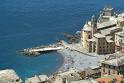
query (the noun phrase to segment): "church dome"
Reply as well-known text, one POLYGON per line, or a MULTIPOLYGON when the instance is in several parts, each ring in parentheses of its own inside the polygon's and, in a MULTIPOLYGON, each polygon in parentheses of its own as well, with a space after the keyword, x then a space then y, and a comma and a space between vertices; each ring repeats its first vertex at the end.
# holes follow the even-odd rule
POLYGON ((89 22, 85 24, 83 28, 83 31, 92 31, 91 24, 91 22, 89 22))

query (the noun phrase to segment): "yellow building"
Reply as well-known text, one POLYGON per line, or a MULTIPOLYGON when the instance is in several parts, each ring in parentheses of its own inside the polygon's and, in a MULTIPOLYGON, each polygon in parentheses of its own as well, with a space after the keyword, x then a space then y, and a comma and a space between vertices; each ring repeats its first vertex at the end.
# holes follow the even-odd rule
MULTIPOLYGON (((90 21, 85 24, 83 30, 82 28, 81 38, 81 42, 84 49, 88 52, 96 52, 98 54, 105 54, 114 53, 115 51, 114 47, 115 45, 113 39, 114 41, 113 36, 113 34, 116 32, 121 31, 121 28, 120 27, 116 27, 116 22, 112 21, 105 22, 101 23, 97 23, 97 22, 96 20, 92 20, 90 21)), ((96 19, 93 15, 92 19, 96 19)))
POLYGON ((89 42, 89 50, 87 51, 92 52, 94 52, 98 54, 105 54, 114 53, 115 51, 114 47, 115 45, 113 40, 111 40, 112 37, 111 36, 107 36, 107 37, 99 33, 94 34, 94 37, 93 38, 88 40, 89 42))
POLYGON ((93 37, 93 33, 94 35, 97 31, 97 20, 95 16, 92 16, 92 17, 91 21, 87 22, 84 26, 84 27, 81 32, 81 42, 84 49, 85 47, 88 52, 89 49, 89 44, 88 40, 92 38, 93 37))
MULTIPOLYGON (((99 22, 95 16, 92 16, 91 21, 87 22, 84 26, 81 32, 81 42, 83 49, 84 49, 88 52, 92 52, 92 53, 94 52, 98 54, 108 54, 115 53, 115 37, 116 35, 114 34, 122 31, 122 27, 124 26, 124 15, 121 15, 121 14, 117 16, 114 16, 113 12, 113 8, 104 8, 104 15, 102 16, 106 17, 104 16, 109 16, 109 20, 105 21, 99 22)), ((99 19, 102 20, 102 19, 103 18, 99 19)))
POLYGON ((115 33, 115 50, 118 51, 124 52, 124 31, 120 31, 122 32, 115 33))
POLYGON ((88 41, 86 41, 92 37, 91 32, 92 31, 91 26, 91 22, 87 22, 84 26, 84 27, 81 32, 81 41, 83 48, 89 48, 87 47, 88 45, 88 41))
POLYGON ((119 57, 115 56, 117 57, 113 59, 113 58, 108 60, 102 61, 101 64, 101 74, 102 76, 109 75, 113 75, 111 76, 115 75, 114 76, 120 75, 124 75, 124 56, 119 57))
POLYGON ((122 18, 123 17, 119 17, 118 16, 117 21, 119 24, 119 26, 124 27, 124 17, 122 18))

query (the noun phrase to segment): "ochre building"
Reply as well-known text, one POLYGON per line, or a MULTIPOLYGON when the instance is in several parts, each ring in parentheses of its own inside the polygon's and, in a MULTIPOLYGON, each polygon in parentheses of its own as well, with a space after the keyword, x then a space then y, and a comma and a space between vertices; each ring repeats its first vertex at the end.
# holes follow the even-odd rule
POLYGON ((98 19, 94 16, 92 16, 91 21, 86 22, 86 23, 83 28, 81 32, 81 44, 83 48, 84 49, 88 52, 100 54, 102 55, 103 54, 110 54, 115 53, 116 49, 115 51, 115 43, 116 45, 115 38, 116 35, 114 34, 120 32, 123 30, 124 24, 124 14, 115 15, 113 11, 113 8, 109 7, 108 8, 104 8, 100 15, 99 19, 98 19))

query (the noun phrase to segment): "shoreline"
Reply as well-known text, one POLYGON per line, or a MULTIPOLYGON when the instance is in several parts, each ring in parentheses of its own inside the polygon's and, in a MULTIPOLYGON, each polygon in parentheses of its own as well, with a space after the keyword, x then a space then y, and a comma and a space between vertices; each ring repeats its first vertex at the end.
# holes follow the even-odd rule
POLYGON ((55 73, 61 73, 67 71, 72 68, 80 70, 82 70, 86 68, 94 66, 98 66, 100 61, 104 59, 106 57, 104 56, 94 56, 96 57, 92 56, 89 56, 85 54, 78 52, 74 50, 73 51, 67 48, 66 49, 60 50, 57 51, 57 53, 61 54, 61 55, 63 58, 63 62, 62 66, 58 69, 57 70, 55 73))
MULTIPOLYGON (((57 51, 57 53, 61 54, 59 55, 63 57, 63 62, 59 69, 55 72, 58 73, 63 72, 68 70, 66 68, 65 70, 65 65, 69 63, 67 63, 68 61, 67 56, 64 54, 62 54, 62 50, 58 50, 60 51, 57 51)), ((72 58, 71 56, 70 58, 72 58)))

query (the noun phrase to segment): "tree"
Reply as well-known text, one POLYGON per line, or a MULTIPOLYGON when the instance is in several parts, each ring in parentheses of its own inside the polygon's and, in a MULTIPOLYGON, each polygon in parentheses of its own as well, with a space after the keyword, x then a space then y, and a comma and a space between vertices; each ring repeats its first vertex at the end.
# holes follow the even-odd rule
POLYGON ((124 79, 124 70, 122 74, 122 75, 124 79))
POLYGON ((124 80, 122 80, 121 83, 124 83, 124 80))
POLYGON ((117 83, 115 82, 117 81, 113 80, 108 83, 117 83))

